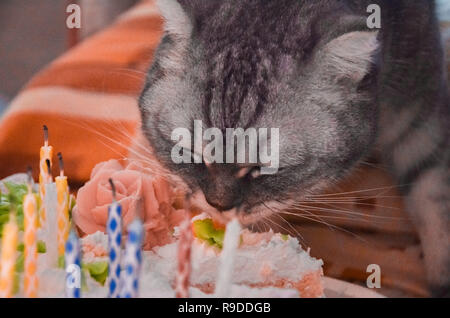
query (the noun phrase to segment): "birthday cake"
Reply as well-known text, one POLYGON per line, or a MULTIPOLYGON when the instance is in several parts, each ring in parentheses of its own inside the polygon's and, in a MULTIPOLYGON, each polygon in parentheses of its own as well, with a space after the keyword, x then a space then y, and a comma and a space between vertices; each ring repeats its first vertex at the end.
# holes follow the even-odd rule
POLYGON ((40 182, 34 186, 31 173, 18 175, 0 182, 0 235, 2 239, 0 254, 0 297, 169 297, 249 297, 254 298, 323 297, 322 272, 323 262, 310 256, 309 250, 304 251, 296 238, 272 232, 254 233, 242 227, 235 218, 225 225, 218 223, 207 215, 193 211, 186 201, 180 201, 179 193, 161 177, 148 175, 133 162, 121 163, 115 160, 99 164, 92 172, 90 181, 78 191, 76 199, 69 192, 60 153, 60 175, 54 181, 50 173, 52 150, 48 143, 48 133, 46 129, 46 151, 41 151, 40 182))
MULTIPOLYGON (((239 232, 239 245, 235 252, 229 289, 225 297, 255 297, 264 298, 283 297, 323 297, 322 274, 323 262, 310 256, 309 252, 302 249, 297 239, 289 236, 275 233, 271 231, 263 233, 254 233, 242 228, 239 232)), ((207 215, 201 214, 191 219, 191 229, 194 237, 191 246, 191 271, 189 283, 189 297, 215 297, 217 290, 216 285, 221 267, 220 257, 223 252, 226 229, 215 224, 207 215)), ((174 227, 170 234, 169 242, 142 252, 142 262, 139 278, 138 297, 175 297, 179 247, 180 241, 180 227, 174 227)), ((108 276, 108 235, 101 230, 80 239, 83 276, 81 290, 81 297, 100 298, 107 297, 109 293, 108 276)), ((55 266, 48 262, 49 242, 45 248, 45 235, 39 232, 40 252, 37 259, 38 297, 66 297, 66 268, 55 266)), ((23 264, 16 269, 14 297, 24 297, 22 283, 24 278, 23 264)), ((17 262, 23 262, 23 258, 17 262)), ((124 265, 122 271, 126 271, 124 265)))
MULTIPOLYGON (((236 252, 228 297, 270 298, 279 297, 283 298, 304 297, 323 297, 322 277, 322 261, 312 258, 308 252, 302 250, 297 239, 272 232, 260 233, 252 233, 247 230, 242 230, 240 245, 236 252)), ((144 251, 139 284, 139 297, 152 298, 170 298, 176 295, 175 289, 177 270, 177 254, 179 241, 177 237, 174 243, 155 248, 151 251, 144 251)), ((107 235, 100 232, 82 238, 83 262, 86 275, 81 289, 83 297, 103 298, 108 296, 107 272, 108 256, 108 240, 107 235)), ((221 249, 217 246, 196 237, 192 244, 192 272, 190 278, 189 297, 215 297, 214 292, 220 266, 220 257, 221 249)), ((45 254, 41 254, 38 261, 39 275, 39 297, 65 297, 65 287, 66 271, 61 268, 47 267, 45 254)), ((174 231, 174 236, 178 235, 178 228, 174 231)), ((19 291, 17 296, 22 296, 19 291)))

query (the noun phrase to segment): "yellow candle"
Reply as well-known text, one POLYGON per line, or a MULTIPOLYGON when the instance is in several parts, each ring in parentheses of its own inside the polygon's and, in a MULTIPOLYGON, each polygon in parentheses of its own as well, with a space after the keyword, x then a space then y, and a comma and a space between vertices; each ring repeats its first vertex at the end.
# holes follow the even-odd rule
POLYGON ((41 202, 39 214, 39 219, 41 227, 45 224, 46 217, 44 201, 45 195, 45 185, 51 182, 51 171, 48 169, 46 161, 49 160, 51 165, 52 163, 53 151, 53 147, 48 145, 48 131, 46 127, 44 127, 45 142, 44 146, 40 150, 40 164, 39 169, 40 167, 39 182, 39 187, 41 202))
POLYGON ((36 274, 37 266, 37 242, 36 238, 37 226, 37 205, 35 196, 30 189, 28 194, 24 198, 23 208, 24 212, 24 235, 23 239, 25 248, 24 253, 25 258, 24 263, 24 293, 25 297, 34 298, 37 296, 38 284, 38 278, 36 274))
POLYGON ((4 226, 3 233, 2 248, 1 252, 0 271, 0 298, 8 298, 12 297, 14 282, 14 277, 16 257, 17 250, 18 234, 18 227, 15 220, 15 215, 11 212, 9 222, 4 226))
POLYGON ((57 193, 57 199, 58 203, 57 208, 57 223, 58 229, 57 233, 58 253, 59 256, 63 256, 65 251, 65 244, 67 240, 69 232, 69 217, 68 213, 69 193, 67 177, 62 175, 55 178, 57 193))

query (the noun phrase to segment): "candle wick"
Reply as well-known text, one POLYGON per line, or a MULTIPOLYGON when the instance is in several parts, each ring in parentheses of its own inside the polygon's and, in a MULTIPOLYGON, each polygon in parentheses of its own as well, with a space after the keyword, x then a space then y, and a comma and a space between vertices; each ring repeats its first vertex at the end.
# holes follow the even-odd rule
POLYGON ((51 179, 52 178, 51 175, 51 164, 49 159, 46 159, 47 173, 48 178, 48 182, 52 182, 51 179))
POLYGON ((63 159, 62 154, 60 151, 57 155, 59 160, 60 174, 61 177, 65 176, 64 175, 64 163, 63 159))
POLYGON ((113 181, 112 178, 109 178, 109 184, 110 182, 112 192, 113 200, 116 201, 116 189, 113 181))
POLYGON ((45 147, 48 147, 48 128, 45 124, 43 127, 44 133, 44 143, 45 147))

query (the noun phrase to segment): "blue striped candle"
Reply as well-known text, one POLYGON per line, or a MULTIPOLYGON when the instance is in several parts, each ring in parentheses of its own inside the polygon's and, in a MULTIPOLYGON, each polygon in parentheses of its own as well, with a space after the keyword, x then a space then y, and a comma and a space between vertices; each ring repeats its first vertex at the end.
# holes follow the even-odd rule
POLYGON ((124 270, 121 274, 121 292, 120 296, 123 298, 136 298, 138 295, 139 277, 142 259, 142 251, 141 251, 143 235, 143 224, 138 218, 132 222, 128 228, 128 238, 124 258, 124 270))
POLYGON ((107 225, 108 243, 109 264, 108 269, 109 276, 108 277, 109 292, 108 297, 113 298, 119 297, 120 288, 119 283, 120 283, 121 259, 121 246, 122 230, 121 205, 114 201, 109 208, 107 225))
POLYGON ((66 298, 81 298, 81 245, 79 240, 77 236, 73 230, 69 236, 65 246, 65 258, 66 280, 66 298))

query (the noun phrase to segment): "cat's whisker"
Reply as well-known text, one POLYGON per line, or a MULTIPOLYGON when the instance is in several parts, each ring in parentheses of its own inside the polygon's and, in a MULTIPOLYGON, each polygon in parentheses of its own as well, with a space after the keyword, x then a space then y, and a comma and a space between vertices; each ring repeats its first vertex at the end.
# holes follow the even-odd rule
POLYGON ((142 81, 145 79, 146 73, 135 70, 129 69, 122 68, 124 69, 116 68, 118 69, 113 69, 109 71, 108 70, 108 75, 118 75, 131 78, 137 80, 142 81))
MULTIPOLYGON (((124 144, 120 142, 119 141, 107 136, 99 131, 88 127, 85 127, 85 128, 103 138, 114 144, 127 151, 128 152, 132 151, 135 155, 140 157, 144 159, 143 161, 144 161, 150 164, 153 163, 147 157, 140 153, 134 150, 131 150, 129 146, 124 144)), ((123 130, 118 130, 119 135, 120 134, 124 134, 123 130)), ((131 140, 131 137, 128 138, 131 140)), ((112 149, 111 147, 108 148, 112 149)))
POLYGON ((323 194, 317 194, 309 195, 312 197, 330 197, 340 195, 350 194, 361 193, 385 190, 385 191, 392 190, 403 187, 410 186, 410 184, 401 184, 403 185, 385 186, 387 187, 372 188, 359 190, 343 192, 339 192, 323 194))
POLYGON ((117 67, 117 68, 112 69, 112 71, 116 71, 120 72, 124 71, 125 72, 131 72, 144 75, 146 76, 147 74, 147 72, 141 71, 136 69, 128 68, 121 68, 117 67))
POLYGON ((123 137, 127 138, 130 143, 130 144, 127 148, 127 149, 138 145, 139 149, 134 151, 142 150, 144 152, 142 153, 138 152, 143 156, 148 157, 145 155, 149 155, 151 159, 152 157, 153 159, 153 154, 147 146, 139 142, 135 135, 131 135, 128 131, 128 130, 124 125, 122 122, 114 122, 110 123, 104 122, 107 124, 109 124, 111 129, 116 129, 117 133, 122 135, 123 137), (117 129, 119 128, 116 126, 121 126, 121 129, 117 129))
MULTIPOLYGON (((294 234, 297 237, 303 242, 304 242, 304 239, 300 233, 288 222, 279 214, 271 207, 270 207, 265 203, 263 202, 262 204, 267 208, 273 212, 273 215, 275 215, 281 218, 287 225, 293 229, 295 233, 294 234)), ((291 235, 292 235, 292 233, 285 228, 280 225, 277 226, 279 226, 284 230, 291 235)))
POLYGON ((350 197, 344 196, 346 197, 335 197, 325 198, 315 197, 313 198, 309 197, 305 197, 305 200, 311 201, 318 200, 316 201, 327 202, 340 202, 347 203, 364 201, 370 199, 397 199, 402 197, 400 196, 366 196, 354 197, 350 197))
POLYGON ((263 226, 264 226, 263 230, 266 232, 270 231, 270 226, 268 226, 263 217, 261 220, 260 218, 260 223, 261 221, 263 226))
POLYGON ((300 239, 300 241, 305 245, 303 246, 307 246, 306 241, 304 238, 297 229, 280 214, 278 213, 273 214, 276 215, 278 217, 292 229, 293 232, 294 230, 294 234, 292 234, 289 232, 287 233, 294 236, 300 239))
MULTIPOLYGON (((172 183, 172 180, 166 177, 170 175, 166 172, 161 172, 161 165, 156 165, 154 161, 149 160, 149 158, 136 151, 132 149, 127 145, 124 144, 119 141, 112 138, 104 134, 97 129, 92 128, 87 125, 82 125, 81 123, 77 123, 69 122, 70 124, 77 125, 86 130, 97 135, 102 138, 133 154, 138 157, 144 162, 150 166, 150 168, 155 167, 158 169, 156 170, 146 168, 145 167, 146 171, 150 171, 156 176, 164 178, 168 181, 172 183)), ((111 150, 122 158, 125 158, 123 154, 120 153, 115 149, 99 139, 99 141, 111 150)))
MULTIPOLYGON (((274 225, 276 227, 280 227, 284 232, 290 234, 288 235, 292 235, 292 234, 288 229, 266 216, 263 218, 268 221, 274 225)), ((300 236, 296 236, 303 242, 304 241, 302 236, 301 235, 300 236)), ((297 233, 299 235, 298 230, 297 233)), ((280 214, 275 214, 278 215, 280 214)), ((272 227, 271 229, 273 230, 272 227)))
POLYGON ((302 218, 315 222, 319 223, 328 227, 330 230, 335 231, 336 228, 338 228, 338 226, 336 226, 327 222, 316 215, 307 210, 303 210, 301 211, 305 213, 293 213, 285 211, 282 211, 278 212, 278 213, 286 215, 294 216, 302 218), (307 213, 307 215, 303 214, 306 213, 307 213))
MULTIPOLYGON (((347 216, 332 216, 320 215, 321 218, 331 220, 339 220, 352 221, 356 220, 356 217, 347 216)), ((319 217, 319 216, 311 211, 307 210, 304 210, 309 212, 308 214, 315 217, 319 217)), ((297 213, 293 213, 292 215, 296 214, 297 213)), ((365 220, 366 223, 368 221, 366 220, 365 220)), ((302 212, 304 212, 303 209, 302 212)), ((363 221, 364 223, 364 220, 362 220, 363 221)))
POLYGON ((376 164, 368 162, 362 161, 360 161, 359 164, 372 168, 385 172, 389 172, 389 168, 386 166, 378 163, 376 164))
POLYGON ((351 204, 356 204, 359 206, 367 207, 368 208, 380 208, 390 210, 395 210, 399 211, 403 210, 398 207, 394 207, 376 204, 370 203, 366 203, 362 201, 352 201, 354 200, 348 201, 330 201, 310 200, 307 200, 303 201, 297 201, 300 203, 304 204, 308 204, 327 205, 334 204, 334 206, 344 205, 351 204))
MULTIPOLYGON (((307 210, 301 209, 300 210, 304 212, 305 212, 314 217, 318 218, 321 221, 318 223, 321 223, 328 226, 332 231, 333 229, 329 226, 332 224, 330 224, 325 221, 321 219, 321 217, 314 214, 307 210)), ((286 214, 288 215, 292 213, 287 211, 283 210, 279 209, 276 209, 278 213, 286 214)), ((294 213, 291 214, 294 215, 294 213)))
POLYGON ((296 202, 296 203, 305 204, 310 204, 327 205, 333 207, 333 208, 340 204, 348 204, 355 203, 360 206, 365 206, 369 207, 386 209, 391 210, 396 210, 400 211, 403 210, 398 207, 394 207, 364 202, 364 200, 359 201, 355 200, 344 201, 320 200, 301 200, 296 202), (331 204, 338 204, 332 206, 331 204))
POLYGON ((300 214, 288 212, 284 211, 285 212, 278 212, 280 213, 305 219, 310 221, 319 223, 324 225, 334 232, 336 230, 338 230, 346 233, 353 236, 358 239, 368 244, 367 240, 360 236, 346 229, 329 223, 322 220, 318 220, 314 218, 314 214, 308 211, 304 210, 302 211, 310 214, 309 215, 313 214, 311 215, 313 216, 305 216, 304 214, 300 214))
POLYGON ((307 208, 311 210, 315 210, 324 212, 328 212, 338 214, 343 214, 362 217, 365 218, 373 219, 377 219, 394 221, 404 221, 405 219, 406 218, 398 217, 393 217, 383 216, 373 215, 355 212, 356 211, 337 209, 333 208, 328 208, 313 206, 308 205, 304 204, 299 204, 292 207, 299 208, 307 208))

